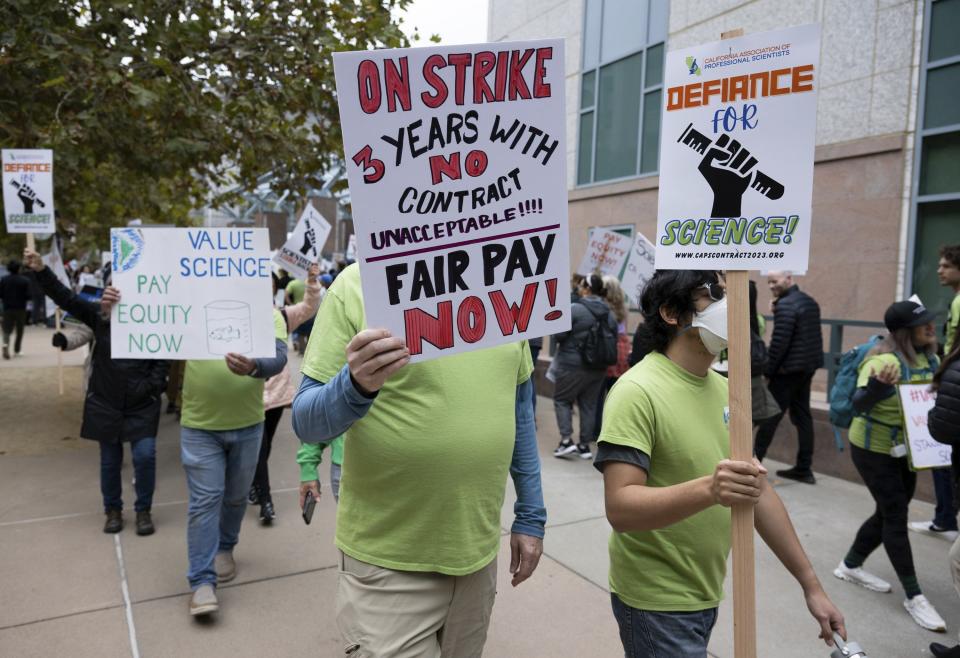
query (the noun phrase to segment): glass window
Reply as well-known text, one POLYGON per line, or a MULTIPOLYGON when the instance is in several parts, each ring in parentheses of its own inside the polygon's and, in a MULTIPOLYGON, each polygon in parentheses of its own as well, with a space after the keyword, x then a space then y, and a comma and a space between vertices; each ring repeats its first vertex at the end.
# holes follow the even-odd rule
POLYGON ((639 2, 635 0, 604 0, 602 20, 601 62, 610 62, 637 50, 640 46, 645 45, 644 38, 647 32, 646 27, 646 16, 647 2, 639 2))
POLYGON ((927 195, 960 192, 960 131, 942 134, 932 135, 923 138, 920 171, 920 195, 927 195))
POLYGON ((960 0, 938 0, 931 3, 930 40, 928 57, 927 62, 933 62, 948 57, 960 54, 960 4, 960 0))
POLYGON ((586 0, 585 7, 583 46, 583 66, 584 70, 596 67, 600 61, 600 25, 602 13, 602 0, 586 0))
POLYGON ((666 41, 668 32, 669 0, 650 0, 648 26, 647 44, 657 43, 666 41))
POLYGON ((659 142, 662 91, 660 89, 644 94, 644 102, 641 145, 642 143, 640 173, 656 172, 658 168, 659 142))
POLYGON ((642 52, 600 68, 596 139, 597 143, 597 157, 595 165, 595 180, 604 180, 628 176, 637 174, 637 154, 639 131, 640 103, 640 81, 642 73, 642 52))
POLYGON ((593 130, 593 120, 594 114, 592 111, 581 114, 579 128, 578 161, 578 173, 577 184, 585 184, 591 182, 592 170, 592 158, 593 150, 592 146, 593 130))
POLYGON ((581 103, 580 107, 582 109, 593 108, 595 101, 595 87, 596 71, 591 71, 582 75, 581 103))
POLYGON ((957 93, 960 88, 960 63, 928 70, 927 78, 924 115, 924 128, 934 128, 954 124, 960 124, 960 98, 957 93))
MULTIPOLYGON (((960 243, 960 200, 919 204, 917 210, 917 228, 915 258, 913 270, 913 289, 910 293, 916 293, 927 307, 939 313, 943 318, 953 295, 953 291, 939 284, 936 272, 939 259, 939 250, 943 245, 960 243)), ((941 332, 943 327, 937 327, 941 332)))
POLYGON ((664 45, 662 44, 647 49, 647 59, 644 83, 646 88, 662 84, 663 80, 664 58, 664 45))

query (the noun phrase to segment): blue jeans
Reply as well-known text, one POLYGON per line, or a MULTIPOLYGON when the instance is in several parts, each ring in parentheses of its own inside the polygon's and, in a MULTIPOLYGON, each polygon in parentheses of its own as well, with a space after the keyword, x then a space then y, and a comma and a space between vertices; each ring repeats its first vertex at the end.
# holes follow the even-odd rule
POLYGON ((247 503, 247 498, 258 461, 263 422, 252 426, 235 430, 209 431, 183 427, 181 431, 181 458, 186 474, 189 493, 187 539, 189 565, 188 580, 193 591, 203 584, 216 585, 217 578, 213 563, 217 552, 230 552, 238 542, 240 528, 247 503))
POLYGON ((958 530, 957 511, 954 506, 954 491, 952 469, 948 468, 932 469, 932 474, 936 499, 935 516, 933 522, 939 529, 958 530))
MULTIPOLYGON (((152 504, 152 500, 155 487, 156 461, 156 439, 152 437, 134 441, 130 443, 135 479, 136 502, 134 507, 136 511, 150 511, 152 504)), ((100 441, 100 465, 101 469, 100 482, 104 510, 123 510, 121 469, 123 460, 123 442, 112 443, 100 441)))
POLYGON ((626 658, 706 658, 708 645, 712 630, 717 618, 717 608, 693 612, 655 612, 638 610, 622 602, 615 594, 610 593, 614 615, 617 621, 626 658))

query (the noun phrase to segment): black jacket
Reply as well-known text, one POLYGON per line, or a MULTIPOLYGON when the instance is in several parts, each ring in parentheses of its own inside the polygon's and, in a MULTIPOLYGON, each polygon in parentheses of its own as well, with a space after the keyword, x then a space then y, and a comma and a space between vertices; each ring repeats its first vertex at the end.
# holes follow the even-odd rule
POLYGON ((960 360, 956 360, 948 366, 941 379, 935 405, 928 414, 928 428, 931 435, 934 439, 942 443, 953 445, 955 454, 960 446, 960 360))
POLYGON ((559 366, 565 366, 575 368, 580 368, 584 366, 580 351, 581 344, 584 340, 596 321, 595 316, 602 317, 606 316, 608 324, 616 335, 617 329, 617 322, 606 303, 598 297, 592 296, 580 298, 578 302, 571 304, 571 331, 558 333, 554 336, 559 346, 554 358, 559 366))
POLYGON ((82 300, 63 285, 48 267, 37 273, 38 280, 44 291, 60 308, 74 316, 93 330, 95 341, 92 357, 92 368, 85 399, 81 434, 83 438, 111 443, 128 442, 157 435, 161 405, 160 397, 165 385, 168 363, 164 360, 132 359, 111 359, 109 319, 101 316, 99 304, 82 300))
POLYGON ((764 373, 769 377, 790 373, 811 373, 824 365, 823 354, 823 342, 821 330, 819 305, 808 295, 802 292, 794 285, 776 302, 774 314, 774 325, 772 337, 768 349, 768 362, 764 373))

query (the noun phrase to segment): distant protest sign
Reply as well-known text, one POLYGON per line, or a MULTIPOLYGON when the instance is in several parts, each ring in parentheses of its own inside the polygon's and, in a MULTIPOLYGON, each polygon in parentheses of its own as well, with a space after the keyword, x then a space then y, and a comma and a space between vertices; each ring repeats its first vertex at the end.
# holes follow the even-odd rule
POLYGON ((3 199, 7 233, 55 233, 55 220, 53 190, 53 151, 46 149, 2 149, 2 177, 3 199))
POLYGON ((198 359, 222 359, 229 351, 253 358, 276 356, 273 315, 270 254, 267 229, 143 228, 111 229, 112 263, 112 285, 121 291, 121 302, 113 307, 111 319, 111 354, 113 358, 198 359))
POLYGON ((306 279, 310 266, 319 262, 320 251, 325 243, 332 227, 317 209, 308 203, 290 237, 284 245, 279 249, 274 257, 274 262, 296 278, 306 279))
POLYGON ((596 272, 603 274, 619 277, 631 249, 632 241, 630 237, 602 228, 590 228, 588 243, 583 257, 577 270, 579 274, 586 275, 596 272))
POLYGON ((656 263, 659 269, 807 270, 810 240, 815 128, 819 82, 820 25, 809 25, 735 38, 666 53, 660 157, 660 176, 656 263))
POLYGON ((560 332, 570 327, 563 40, 539 41, 341 53, 333 54, 367 325, 386 328, 405 341, 416 361, 560 332))
POLYGON ((656 270, 655 265, 655 247, 646 237, 638 233, 635 238, 628 257, 621 282, 622 289, 629 299, 632 306, 640 307, 640 298, 647 283, 653 276, 656 270))
POLYGON ((935 404, 936 394, 930 390, 930 383, 922 384, 902 384, 898 386, 908 450, 911 464, 916 470, 951 466, 952 446, 940 443, 931 437, 927 424, 928 414, 935 404))

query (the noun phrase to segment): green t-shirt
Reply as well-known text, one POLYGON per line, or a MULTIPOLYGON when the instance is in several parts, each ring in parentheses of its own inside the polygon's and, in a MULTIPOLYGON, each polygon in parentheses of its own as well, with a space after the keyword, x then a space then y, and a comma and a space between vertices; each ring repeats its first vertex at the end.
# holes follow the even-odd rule
MULTIPOLYGON (((849 432, 849 439, 852 444, 863 449, 883 454, 889 454, 893 444, 891 437, 891 427, 899 429, 896 440, 901 444, 904 440, 902 428, 903 422, 901 407, 898 395, 893 395, 879 402, 869 411, 868 416, 876 421, 868 433, 868 420, 861 416, 854 417, 849 432)), ((885 365, 892 365, 896 367, 899 381, 907 383, 900 371, 900 362, 896 354, 886 353, 866 357, 859 366, 857 388, 866 387, 872 372, 879 373, 885 365)), ((929 361, 925 355, 920 354, 917 358, 917 364, 910 368, 911 372, 910 382, 918 382, 931 381, 933 374, 929 361)))
MULTIPOLYGON (((264 421, 263 389, 264 379, 237 375, 230 371, 224 359, 212 360, 188 360, 185 369, 182 397, 181 426, 189 428, 211 431, 233 430, 251 426, 264 421)), ((281 313, 274 308, 273 313, 275 336, 283 341, 287 339, 286 323, 281 313)))
MULTIPOLYGON (((533 366, 526 340, 520 342, 407 365, 388 380, 364 417, 353 424, 345 434, 341 490, 336 529, 336 544, 343 552, 356 559, 390 569, 464 575, 482 569, 497 556, 500 538, 500 514, 516 435, 515 418, 516 386, 530 378, 533 366)), ((358 265, 353 264, 336 278, 317 316, 313 331, 324 340, 310 340, 301 371, 320 382, 330 381, 345 364, 345 345, 366 326, 358 265)))
POLYGON ((957 327, 960 322, 960 294, 956 294, 950 305, 945 330, 945 336, 944 355, 949 354, 953 346, 953 340, 956 334, 957 327))
POLYGON ((285 290, 290 297, 293 304, 299 304, 304 298, 306 289, 305 282, 300 279, 293 279, 287 286, 285 290))
MULTIPOLYGON (((712 474, 718 462, 729 456, 728 385, 724 377, 712 371, 702 378, 692 374, 658 352, 652 352, 619 379, 606 398, 600 441, 639 449, 651 458, 647 486, 660 487, 675 485, 712 474)), ((648 611, 697 611, 716 607, 722 599, 727 557, 730 549, 730 509, 714 505, 669 527, 651 531, 612 533, 609 542, 610 569, 609 582, 611 590, 629 606, 648 611)))

